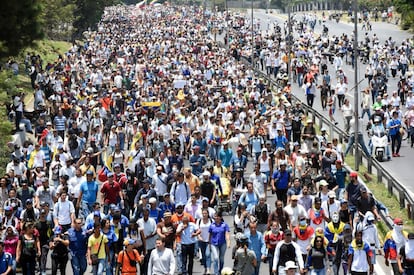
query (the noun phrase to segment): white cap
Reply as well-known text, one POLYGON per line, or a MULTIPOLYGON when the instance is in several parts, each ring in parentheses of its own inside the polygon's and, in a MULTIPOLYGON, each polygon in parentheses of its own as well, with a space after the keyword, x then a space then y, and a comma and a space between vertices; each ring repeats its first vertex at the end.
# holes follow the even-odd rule
POLYGON ((149 202, 150 204, 158 202, 157 201, 157 199, 153 197, 152 196, 149 200, 149 202))
POLYGON ((287 261, 285 264, 285 271, 286 271, 290 269, 295 269, 298 267, 294 264, 296 263, 292 261, 287 261))
POLYGON ((206 176, 210 177, 210 172, 209 171, 205 171, 201 174, 204 176, 206 176))

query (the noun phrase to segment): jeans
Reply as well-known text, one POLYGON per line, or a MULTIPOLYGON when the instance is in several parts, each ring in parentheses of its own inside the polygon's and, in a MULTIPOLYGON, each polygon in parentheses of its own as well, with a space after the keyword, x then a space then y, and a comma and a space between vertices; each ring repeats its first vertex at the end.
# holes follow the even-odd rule
MULTIPOLYGON (((364 152, 367 156, 369 156, 371 155, 368 150, 365 144, 362 133, 358 133, 358 142, 361 146, 364 152)), ((345 152, 345 156, 346 156, 352 147, 355 141, 355 139, 354 135, 351 135, 349 138, 348 144, 347 144, 345 152)))
POLYGON ((252 274, 256 275, 259 275, 260 270, 260 266, 261 260, 262 259, 257 260, 257 264, 254 269, 255 269, 254 273, 252 274))
POLYGON ((41 246, 41 250, 40 263, 40 272, 46 272, 46 268, 47 258, 49 250, 49 245, 45 244, 41 246))
POLYGON ((211 260, 209 244, 208 242, 198 241, 198 244, 200 248, 202 257, 201 264, 206 268, 210 269, 211 264, 211 260))
POLYGON ((307 94, 306 97, 307 101, 307 105, 310 105, 308 106, 313 107, 314 99, 314 94, 307 94))
POLYGON ((93 212, 93 208, 92 203, 89 203, 85 201, 82 201, 81 204, 81 214, 85 220, 87 216, 92 212, 93 212))
POLYGON ((72 253, 71 266, 72 264, 73 275, 83 275, 85 272, 87 268, 87 262, 86 255, 77 255, 72 253))
POLYGON ((370 116, 371 118, 371 113, 369 108, 363 108, 362 111, 361 118, 364 118, 365 114, 367 114, 369 120, 370 116))
POLYGON ((269 267, 269 274, 272 274, 273 263, 274 251, 273 249, 273 251, 269 250, 267 255, 267 259, 269 267))
POLYGON ((326 273, 326 268, 321 268, 323 269, 312 269, 310 273, 312 275, 325 275, 326 273))
POLYGON ((182 273, 183 268, 182 257, 182 247, 181 243, 176 242, 176 261, 177 273, 182 273))
POLYGON ((22 273, 25 275, 35 275, 36 258, 35 257, 33 258, 22 260, 20 260, 20 262, 22 269, 22 273))
POLYGON ((21 120, 20 118, 19 124, 24 124, 25 128, 25 129, 27 132, 31 132, 32 133, 33 131, 31 123, 29 119, 23 118, 21 120))
POLYGON ((108 257, 109 255, 110 259, 110 263, 108 263, 108 259, 106 259, 105 263, 106 275, 112 275, 114 274, 113 269, 114 271, 116 259, 114 259, 115 255, 115 253, 113 249, 110 249, 108 257))
POLYGON ((394 155, 394 153, 398 154, 400 150, 401 146, 401 136, 398 132, 396 135, 391 135, 390 138, 391 136, 392 148, 392 152, 394 155))
POLYGON ((226 250, 226 243, 224 243, 220 245, 211 245, 211 253, 213 261, 214 270, 214 274, 216 275, 220 275, 222 268, 223 270, 224 262, 224 258, 226 250))
POLYGON ((57 274, 57 270, 59 269, 61 275, 65 275, 66 267, 68 260, 68 256, 60 258, 53 256, 52 257, 52 275, 56 275, 57 274))
POLYGON ((345 96, 344 94, 337 94, 338 101, 338 105, 340 109, 341 108, 344 102, 345 96))
POLYGON ((105 260, 107 259, 99 259, 97 265, 92 265, 93 268, 92 273, 95 275, 102 275, 103 273, 103 272, 105 265, 105 260))
POLYGON ((192 244, 181 244, 182 248, 182 274, 186 274, 191 275, 193 274, 194 254, 194 249, 195 245, 194 243, 192 244), (187 265, 187 258, 188 260, 188 268, 187 265))

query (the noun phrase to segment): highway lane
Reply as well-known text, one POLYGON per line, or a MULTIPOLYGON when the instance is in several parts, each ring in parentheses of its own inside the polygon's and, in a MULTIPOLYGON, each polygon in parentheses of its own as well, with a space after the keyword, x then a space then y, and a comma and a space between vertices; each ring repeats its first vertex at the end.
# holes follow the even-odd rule
MULTIPOLYGON (((397 158, 382 163, 382 167, 393 175, 396 179, 410 190, 414 190, 414 184, 411 173, 409 172, 412 168, 412 164, 414 161, 414 151, 409 145, 407 141, 403 141, 402 146, 400 151, 401 157, 397 158)), ((375 32, 382 43, 391 36, 399 45, 404 40, 412 36, 409 32, 399 30, 397 25, 380 22, 373 22, 373 29, 370 33, 371 37, 375 32)), ((283 27, 283 22, 287 20, 287 16, 283 14, 267 14, 262 10, 255 10, 254 16, 261 19, 261 27, 264 31, 267 26, 266 21, 276 22, 283 27)), ((324 24, 328 27, 330 34, 339 35, 343 33, 352 34, 353 30, 353 23, 348 23, 341 20, 338 24, 334 21, 328 21, 324 24)), ((354 86, 354 71, 350 65, 344 65, 343 69, 349 80, 349 90, 354 86)), ((292 90, 296 96, 300 98, 305 103, 305 92, 296 85, 298 84, 292 83, 292 90)), ((398 77, 394 79, 390 77, 388 83, 388 94, 397 89, 398 77)), ((317 111, 328 116, 327 111, 323 111, 320 102, 320 98, 316 97, 314 107, 317 111)), ((359 63, 359 74, 358 81, 364 79, 366 65, 359 63)), ((337 108, 336 119, 339 123, 339 126, 343 128, 344 124, 341 113, 337 108)), ((368 80, 363 80, 359 85, 359 91, 363 90, 368 84, 368 80)), ((352 90, 347 95, 350 100, 353 107, 354 95, 352 90)), ((322 33, 322 25, 317 24, 314 30, 318 33, 322 33)), ((358 36, 361 40, 365 34, 359 26, 358 36)), ((334 72, 332 65, 328 66, 330 73, 334 72)), ((368 143, 368 138, 365 133, 364 138, 367 145, 368 143)), ((366 126, 367 121, 367 117, 365 115, 364 122, 366 126)), ((333 80, 331 84, 335 85, 337 81, 333 80)), ((246 16, 250 18, 250 14, 246 16)))

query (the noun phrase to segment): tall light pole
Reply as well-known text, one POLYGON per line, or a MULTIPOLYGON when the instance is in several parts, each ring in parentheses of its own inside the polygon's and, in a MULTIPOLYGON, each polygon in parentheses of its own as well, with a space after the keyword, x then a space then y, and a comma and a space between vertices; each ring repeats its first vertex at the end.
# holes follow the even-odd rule
POLYGON ((251 0, 251 45, 252 49, 251 58, 252 69, 253 71, 255 67, 254 62, 254 17, 253 10, 254 4, 253 6, 254 0, 251 0))
POLYGON ((359 154, 360 154, 358 144, 359 146, 359 142, 358 135, 363 134, 359 132, 359 100, 358 77, 358 0, 354 0, 353 5, 354 3, 354 43, 353 47, 354 67, 354 79, 355 83, 354 88, 354 110, 355 108, 354 117, 354 137, 355 155, 354 153, 355 159, 355 171, 359 170, 359 159, 360 161, 359 154))

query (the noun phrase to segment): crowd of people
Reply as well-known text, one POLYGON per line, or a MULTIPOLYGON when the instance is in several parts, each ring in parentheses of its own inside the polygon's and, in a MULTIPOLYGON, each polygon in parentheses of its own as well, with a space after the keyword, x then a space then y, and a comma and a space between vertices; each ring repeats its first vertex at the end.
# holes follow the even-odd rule
MULTIPOLYGON (((34 92, 34 113, 30 119, 25 112, 23 93, 13 99, 13 110, 16 128, 34 134, 21 145, 15 144, 5 175, 0 179, 0 205, 4 212, 0 223, 5 236, 0 244, 0 272, 15 272, 18 263, 24 274, 45 274, 49 253, 52 264, 52 274, 65 274, 69 260, 73 274, 84 274, 90 265, 94 274, 193 274, 195 259, 200 259, 205 274, 223 274, 227 272, 250 275, 262 273, 292 274, 296 272, 324 275, 331 269, 335 273, 372 274, 381 247, 375 222, 381 219, 379 212, 385 207, 378 203, 359 180, 356 172, 348 173, 344 167, 344 151, 337 138, 329 139, 324 128, 319 135, 311 119, 307 119, 300 102, 292 102, 290 82, 277 90, 255 75, 252 68, 244 64, 241 58, 248 51, 249 25, 246 18, 228 13, 209 13, 198 8, 164 6, 141 9, 121 6, 106 8, 97 31, 87 31, 85 44, 73 46, 53 64, 43 64, 41 57, 27 55, 34 92), (225 47, 219 47, 211 30, 226 21, 225 47), (235 233, 235 245, 232 252, 234 267, 224 269, 226 252, 232 247, 231 233, 235 233), (225 213, 234 217, 232 223, 226 223, 223 217, 225 213), (271 196, 277 196, 274 206, 269 204, 271 196)), ((319 76, 327 86, 331 84, 324 57, 320 61, 310 45, 316 44, 303 23, 291 68, 300 87, 316 85, 319 76)), ((397 218, 384 243, 385 264, 391 263, 394 274, 412 271, 413 235, 402 230, 402 220, 397 218)), ((256 33, 258 65, 274 76, 287 69, 286 42, 282 35, 263 37, 256 33)), ((326 106, 332 106, 332 100, 347 107, 345 77, 341 77, 340 66, 336 63, 339 72, 337 90, 327 89, 326 106)), ((336 54, 334 62, 341 62, 341 56, 336 54)), ((414 82, 412 77, 407 79, 407 85, 414 82)))

